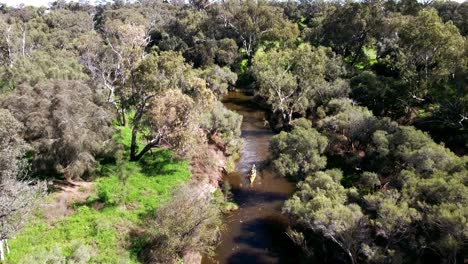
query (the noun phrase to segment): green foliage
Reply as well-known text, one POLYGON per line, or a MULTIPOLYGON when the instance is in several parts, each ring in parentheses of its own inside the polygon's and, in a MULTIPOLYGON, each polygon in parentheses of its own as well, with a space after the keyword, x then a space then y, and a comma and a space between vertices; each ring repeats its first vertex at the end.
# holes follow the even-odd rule
POLYGON ((220 15, 226 21, 225 26, 234 31, 239 43, 241 43, 246 55, 251 58, 259 45, 264 41, 280 41, 286 47, 296 40, 299 34, 298 28, 296 24, 291 22, 285 18, 280 8, 270 5, 265 1, 255 1, 249 0, 244 2, 230 1, 226 2, 222 7, 223 9, 220 15))
POLYGON ((237 75, 233 72, 227 67, 222 68, 216 65, 202 70, 200 77, 204 79, 207 83, 208 88, 219 98, 227 94, 228 88, 235 84, 237 80, 237 75))
POLYGON ((28 149, 28 145, 21 139, 20 135, 23 125, 13 116, 9 110, 5 109, 0 109, 0 176, 0 185, 5 179, 11 178, 15 179, 22 174, 23 165, 20 159, 22 159, 28 149))
POLYGON ((211 112, 203 114, 201 118, 201 127, 206 130, 209 138, 216 144, 224 149, 226 154, 231 155, 238 153, 242 144, 240 137, 241 132, 242 116, 233 111, 229 110, 223 106, 223 104, 217 101, 211 112))
POLYGON ((322 155, 328 143, 327 138, 321 135, 315 129, 311 128, 311 123, 304 119, 298 119, 293 122, 294 127, 291 132, 283 132, 273 137, 270 143, 270 150, 273 167, 277 170, 280 175, 294 178, 296 180, 300 180, 311 173, 318 170, 323 169, 326 165, 326 157, 322 155))
POLYGON ((33 86, 42 81, 51 80, 85 80, 89 77, 83 72, 83 66, 79 64, 78 60, 72 56, 69 52, 57 52, 52 56, 48 53, 41 51, 36 51, 29 57, 19 59, 13 68, 9 69, 4 77, 9 78, 16 86, 20 84, 27 83, 33 86))
POLYGON ((363 213, 359 205, 347 202, 347 191, 339 182, 342 177, 341 171, 337 170, 331 170, 323 172, 317 172, 308 177, 297 185, 298 190, 290 200, 286 201, 283 212, 290 214, 297 220, 299 224, 331 240, 339 246, 351 259, 352 263, 356 263, 361 244, 364 239, 363 233, 361 229, 365 225, 363 213))
POLYGON ((299 190, 285 205, 284 210, 300 223, 301 229, 292 230, 290 236, 308 252, 313 251, 313 246, 309 243, 313 234, 322 236, 337 244, 355 264, 358 261, 378 262, 399 258, 403 258, 415 261, 419 257, 413 253, 418 252, 424 244, 430 245, 444 260, 463 253, 463 241, 466 237, 465 228, 466 223, 467 189, 466 179, 468 164, 466 158, 457 156, 443 146, 436 143, 425 133, 409 126, 399 126, 387 119, 376 118, 365 108, 354 106, 347 100, 332 100, 323 111, 325 118, 318 123, 319 127, 331 139, 328 151, 336 155, 343 155, 348 166, 352 166, 354 175, 344 176, 328 172, 314 174, 298 185, 299 190), (310 231, 301 234, 303 228, 310 231), (331 185, 331 178, 337 183, 331 185), (347 190, 342 185, 351 186, 347 190))
POLYGON ((404 93, 405 87, 403 81, 391 77, 379 76, 370 71, 363 71, 350 80, 350 84, 352 91, 352 98, 363 104, 371 110, 377 115, 400 116, 404 113, 404 104, 401 103, 401 100, 405 100, 404 93))
POLYGON ((368 109, 363 107, 353 106, 351 101, 347 99, 334 99, 329 102, 327 106, 323 109, 325 117, 317 123, 320 131, 328 136, 330 140, 330 150, 339 152, 342 151, 354 151, 365 150, 369 143, 372 135, 376 130, 394 131, 397 126, 396 123, 387 118, 379 119, 373 116, 373 114, 368 109))
POLYGON ((325 47, 314 48, 306 43, 300 47, 293 49, 272 50, 267 52, 260 52, 256 54, 253 63, 253 69, 254 75, 260 85, 257 94, 265 98, 270 105, 273 111, 281 116, 286 125, 290 125, 293 113, 304 116, 307 110, 326 104, 329 100, 346 96, 348 92, 348 83, 340 78, 345 72, 339 57, 325 47))

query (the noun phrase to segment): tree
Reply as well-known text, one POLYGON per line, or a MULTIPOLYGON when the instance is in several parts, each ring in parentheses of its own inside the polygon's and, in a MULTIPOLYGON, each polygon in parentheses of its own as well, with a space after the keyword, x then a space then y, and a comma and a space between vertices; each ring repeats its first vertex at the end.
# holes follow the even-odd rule
POLYGON ((345 57, 350 57, 351 64, 356 63, 358 58, 362 55, 362 49, 367 45, 372 44, 372 40, 377 34, 383 19, 383 2, 379 1, 366 1, 362 3, 349 2, 336 6, 333 11, 328 13, 315 33, 319 36, 313 36, 311 37, 318 40, 318 44, 330 47, 337 53, 345 57))
POLYGON ((204 135, 201 130, 198 121, 200 112, 196 105, 194 100, 189 96, 176 89, 166 91, 159 96, 151 99, 147 110, 146 121, 148 122, 150 130, 152 134, 148 136, 152 143, 145 146, 135 158, 137 160, 146 153, 147 149, 153 146, 166 146, 175 150, 179 155, 187 157, 196 149, 193 147, 199 145, 204 139, 204 135))
POLYGON ((26 21, 20 17, 12 17, 5 15, 0 15, 0 29, 1 35, 0 44, 1 48, 0 59, 3 63, 9 67, 12 67, 18 58, 26 56, 28 50, 27 47, 26 40, 28 28, 27 21, 26 21), (9 23, 6 21, 10 20, 9 23))
POLYGON ((147 54, 145 50, 150 40, 149 31, 151 24, 144 16, 136 12, 128 13, 129 10, 125 9, 113 12, 111 10, 103 15, 102 30, 102 38, 105 46, 97 47, 97 52, 89 52, 84 55, 88 68, 95 80, 101 83, 104 89, 108 90, 108 102, 112 104, 117 109, 120 124, 126 126, 127 122, 126 114, 128 109, 132 104, 133 96, 133 92, 136 88, 135 71, 147 54), (97 53, 97 57, 92 53, 97 53))
POLYGON ((279 41, 286 44, 295 40, 299 34, 298 26, 285 19, 281 9, 270 5, 265 1, 255 1, 251 0, 245 1, 232 0, 227 2, 223 6, 223 12, 220 13, 219 18, 225 27, 229 28, 235 32, 247 56, 251 57, 260 43, 268 40, 275 41, 279 41))
POLYGON ((350 152, 354 153, 360 151, 366 151, 368 146, 371 142, 371 137, 376 130, 394 131, 398 125, 387 118, 378 119, 365 107, 354 106, 352 101, 348 99, 333 99, 328 103, 326 107, 321 109, 323 112, 324 118, 317 123, 320 131, 328 136, 330 140, 330 149, 336 152, 350 152))
POLYGON ((48 83, 41 83, 32 87, 26 84, 20 86, 12 93, 4 99, 1 105, 9 109, 12 113, 23 125, 24 138, 33 148, 33 159, 32 168, 35 173, 42 173, 63 176, 67 180, 76 179, 92 172, 96 163, 96 156, 103 155, 112 151, 112 144, 111 135, 113 131, 111 124, 112 116, 100 101, 98 95, 86 84, 76 81, 56 81, 48 83))
POLYGON ((198 133, 194 133, 199 125, 198 118, 203 108, 211 110, 215 97, 212 91, 208 89, 205 80, 198 77, 198 73, 185 63, 184 59, 178 52, 166 51, 159 53, 153 53, 140 64, 135 73, 135 85, 132 96, 134 100, 133 105, 135 113, 132 122, 132 138, 130 154, 130 159, 134 161, 138 160, 149 150, 166 142, 168 146, 176 147, 184 153, 188 150, 184 144, 198 137, 198 133), (147 143, 139 153, 137 147, 137 134, 143 130, 142 123, 143 119, 149 121, 150 131, 147 135, 147 143), (176 143, 179 131, 187 136, 187 142, 181 141, 176 143), (173 116, 167 115, 166 111, 174 111, 173 116), (168 140, 172 133, 175 141, 168 140), (163 102, 160 98, 166 98, 168 102, 163 102))
POLYGON ((23 226, 27 219, 27 215, 31 212, 39 198, 44 195, 46 188, 45 184, 41 182, 35 182, 26 178, 26 164, 20 160, 24 157, 27 146, 21 138, 20 133, 22 128, 22 124, 14 118, 8 110, 4 109, 0 109, 0 261, 4 261, 5 255, 5 250, 8 255, 10 249, 7 241, 23 226))
POLYGON ((443 23, 437 13, 434 9, 426 9, 419 12, 417 16, 408 18, 394 19, 392 23, 397 23, 390 35, 399 37, 395 39, 395 46, 388 51, 390 49, 381 49, 379 59, 390 68, 398 69, 400 77, 407 83, 406 97, 405 101, 410 106, 416 102, 424 102, 428 94, 435 97, 439 94, 444 94, 446 89, 451 87, 442 85, 443 83, 451 80, 456 72, 459 59, 463 58, 464 46, 464 40, 455 26, 451 22, 443 23))
POLYGON ((25 153, 28 149, 27 145, 19 134, 23 127, 21 123, 13 117, 9 110, 0 108, 0 141, 1 150, 0 163, 0 168, 1 174, 0 180, 12 178, 14 179, 20 174, 23 169, 21 163, 17 161, 19 159, 23 157, 25 153))
POLYGON ((234 85, 237 80, 237 75, 233 72, 227 67, 220 67, 215 65, 202 70, 199 76, 204 79, 207 83, 208 88, 215 94, 218 99, 222 98, 228 92, 228 88, 232 85, 234 85))
POLYGON ((326 157, 322 155, 328 143, 327 138, 321 135, 321 134, 311 127, 310 121, 303 119, 298 119, 293 121, 294 128, 289 132, 282 131, 280 134, 274 136, 270 143, 270 150, 273 167, 277 170, 280 175, 285 176, 292 177, 299 180, 302 179, 313 172, 324 168, 326 164, 326 157))
POLYGON ((21 84, 26 83, 34 86, 40 82, 51 80, 87 80, 89 77, 84 73, 82 65, 79 64, 79 60, 70 52, 63 50, 59 50, 55 52, 54 56, 52 56, 47 52, 38 50, 31 53, 29 56, 20 58, 16 61, 13 67, 10 68, 6 76, 12 84, 13 88, 21 84))
POLYGON ((462 255, 468 235, 467 224, 468 215, 466 214, 468 197, 467 195, 468 187, 466 184, 466 179, 467 171, 466 166, 467 162, 465 158, 463 168, 453 172, 441 170, 436 171, 429 176, 417 172, 413 170, 406 170, 401 172, 401 176, 405 181, 402 191, 403 196, 406 201, 422 215, 422 219, 415 223, 423 231, 417 233, 415 240, 419 240, 421 244, 416 250, 421 250, 421 248, 428 247, 436 251, 442 261, 446 263, 456 263, 458 258, 462 255))
POLYGON ((224 38, 218 41, 218 49, 215 54, 215 61, 218 65, 223 66, 227 65, 228 66, 234 64, 235 60, 239 57, 237 44, 234 39, 228 38, 224 38))
POLYGON ((8 88, 13 88, 25 81, 29 82, 34 85, 41 80, 48 79, 65 79, 70 80, 87 79, 80 66, 78 57, 79 53, 77 47, 82 45, 87 36, 93 29, 93 23, 91 15, 85 12, 65 10, 58 10, 44 14, 44 10, 32 8, 19 8, 3 13, 0 17, 0 61, 4 62, 0 68, 0 75, 8 88))
MULTIPOLYGON (((438 170, 447 171, 459 171, 464 167, 463 163, 458 157, 443 146, 436 143, 432 140, 428 134, 414 128, 414 127, 401 126, 392 132, 375 131, 373 135, 373 143, 369 147, 370 157, 377 156, 379 152, 390 162, 386 164, 389 167, 380 166, 380 170, 384 171, 386 170, 391 172, 390 175, 396 175, 401 169, 411 169, 422 175, 430 175, 438 170)), ((399 180, 403 183, 402 179, 399 180)))
POLYGON ((307 110, 315 106, 319 106, 326 103, 332 99, 346 96, 348 92, 348 87, 347 83, 339 78, 344 72, 340 59, 329 49, 321 47, 314 48, 307 44, 305 44, 293 49, 272 50, 267 52, 258 52, 255 57, 253 63, 253 69, 254 75, 258 82, 259 88, 257 94, 265 98, 271 106, 273 111, 280 114, 286 125, 290 125, 292 120, 293 114, 298 114, 304 116, 307 110))
POLYGON ((401 102, 406 99, 404 92, 406 88, 405 82, 396 78, 378 75, 370 71, 364 71, 350 79, 350 84, 352 91, 352 98, 361 104, 372 110, 375 115, 382 116, 388 116, 397 118, 404 114, 404 106, 401 102))
POLYGON ((356 204, 347 202, 347 190, 339 183, 342 177, 342 172, 338 170, 330 170, 323 172, 317 172, 305 178, 306 179, 298 184, 298 191, 284 205, 283 212, 286 213, 296 220, 298 224, 307 230, 317 233, 330 240, 343 250, 352 263, 357 263, 359 254, 363 245, 367 240, 366 226, 367 220, 360 207, 356 204))
POLYGON ((241 146, 241 142, 239 139, 241 132, 242 116, 239 114, 224 107, 224 105, 220 102, 216 102, 211 112, 205 112, 201 117, 201 128, 205 130, 209 140, 210 140, 224 150, 225 154, 231 155, 238 152, 241 146))
POLYGON ((439 17, 440 16, 444 23, 451 21, 456 25, 460 32, 462 36, 467 36, 468 32, 468 4, 465 2, 457 3, 459 2, 449 1, 444 2, 440 1, 435 1, 431 6, 435 8, 438 12, 439 17))

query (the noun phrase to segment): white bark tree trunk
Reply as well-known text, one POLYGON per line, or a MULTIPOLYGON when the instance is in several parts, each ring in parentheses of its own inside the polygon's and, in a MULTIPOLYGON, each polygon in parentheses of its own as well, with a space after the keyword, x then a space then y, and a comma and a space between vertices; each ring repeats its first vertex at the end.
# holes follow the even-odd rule
POLYGON ((6 254, 8 255, 10 252, 9 243, 8 245, 8 240, 7 239, 3 240, 5 241, 6 254))
POLYGON ((5 40, 7 44, 8 57, 9 61, 9 66, 10 68, 13 67, 13 57, 11 45, 11 35, 10 35, 12 28, 12 26, 9 26, 4 34, 5 40))
POLYGON ((4 252, 3 241, 5 240, 0 240, 0 261, 3 262, 5 258, 4 252))
POLYGON ((22 57, 25 57, 26 53, 25 54, 26 44, 26 26, 25 24, 22 28, 22 57))

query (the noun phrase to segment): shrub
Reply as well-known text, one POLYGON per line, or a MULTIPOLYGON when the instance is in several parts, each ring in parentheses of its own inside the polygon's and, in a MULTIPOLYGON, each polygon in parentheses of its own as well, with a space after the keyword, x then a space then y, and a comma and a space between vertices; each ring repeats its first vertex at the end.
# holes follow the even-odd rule
POLYGON ((175 190, 172 200, 161 206, 157 211, 154 217, 147 222, 146 226, 151 240, 150 244, 143 253, 143 258, 145 262, 152 263, 174 263, 184 255, 188 251, 197 251, 206 254, 211 254, 214 248, 214 243, 218 237, 221 220, 221 213, 211 193, 204 191, 203 187, 185 184, 175 190))

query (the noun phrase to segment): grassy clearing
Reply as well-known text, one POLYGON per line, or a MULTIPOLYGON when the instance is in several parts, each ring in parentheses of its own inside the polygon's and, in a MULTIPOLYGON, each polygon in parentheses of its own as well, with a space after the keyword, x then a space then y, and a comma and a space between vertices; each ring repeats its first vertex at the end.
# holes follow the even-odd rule
MULTIPOLYGON (((113 164, 103 165, 101 169, 102 176, 95 181, 95 192, 83 203, 73 205, 74 211, 71 215, 50 224, 45 221, 45 212, 38 211, 28 225, 10 242, 11 250, 6 263, 55 263, 62 259, 77 264, 76 255, 92 263, 138 263, 137 254, 140 249, 140 238, 131 236, 131 231, 139 225, 147 214, 153 211, 164 201, 170 198, 171 190, 177 185, 189 179, 190 175, 188 163, 172 160, 170 152, 166 150, 158 150, 148 154, 138 163, 123 162, 120 166, 113 164), (123 170, 128 177, 125 183, 116 176, 123 170)), ((120 128, 116 140, 128 149, 130 141, 130 128, 120 128)))

